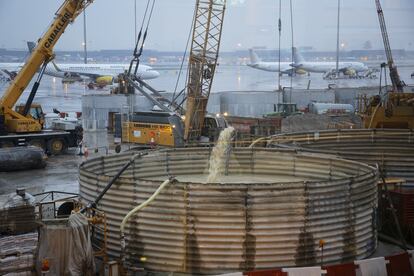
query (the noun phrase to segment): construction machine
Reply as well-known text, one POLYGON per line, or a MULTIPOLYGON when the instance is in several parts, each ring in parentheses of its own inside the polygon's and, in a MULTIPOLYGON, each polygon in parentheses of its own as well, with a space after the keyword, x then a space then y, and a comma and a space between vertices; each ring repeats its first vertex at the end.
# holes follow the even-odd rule
POLYGON ((67 147, 76 146, 81 136, 81 129, 79 125, 62 124, 60 129, 47 130, 43 129, 44 121, 44 114, 40 105, 32 103, 34 98, 42 77, 47 65, 54 57, 53 48, 67 27, 93 0, 65 0, 56 13, 51 25, 39 40, 37 45, 24 65, 4 93, 0 100, 0 147, 6 147, 33 144, 41 147, 51 154, 57 154, 63 152, 67 147), (39 70, 39 73, 27 100, 25 104, 17 106, 14 111, 13 108, 34 76, 39 70))
MULTIPOLYGON (((131 91, 126 88, 132 86, 149 99, 153 104, 157 106, 160 112, 141 112, 127 115, 122 121, 122 141, 143 144, 152 144, 175 147, 206 142, 214 142, 218 137, 221 130, 228 127, 224 117, 220 115, 207 114, 207 106, 217 64, 226 2, 225 0, 197 0, 192 35, 191 49, 189 58, 187 92, 186 96, 182 102, 186 101, 186 108, 177 103, 177 97, 171 100, 167 99, 159 92, 129 72, 121 76, 120 87, 117 91, 131 91)), ((134 53, 134 59, 131 63, 138 60, 137 47, 134 53)), ((121 124, 119 115, 117 125, 121 124)))
POLYGON ((403 128, 414 129, 414 93, 404 93, 404 83, 400 78, 398 71, 393 59, 388 35, 386 27, 384 14, 379 0, 375 0, 377 12, 387 59, 387 63, 392 84, 392 90, 380 95, 374 96, 369 99, 365 97, 361 97, 359 104, 362 112, 363 124, 365 128, 403 128))

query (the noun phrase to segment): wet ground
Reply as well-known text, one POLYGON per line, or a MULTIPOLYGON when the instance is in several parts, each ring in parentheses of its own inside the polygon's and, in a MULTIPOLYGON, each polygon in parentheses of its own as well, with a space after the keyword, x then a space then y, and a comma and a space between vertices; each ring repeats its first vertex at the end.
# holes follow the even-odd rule
POLYGON ((43 169, 32 170, 16 172, 4 172, 0 173, 0 207, 2 202, 4 202, 8 194, 13 193, 18 188, 25 188, 28 193, 35 194, 47 191, 61 191, 78 193, 78 166, 84 159, 84 157, 78 156, 75 150, 70 150, 68 154, 57 156, 52 156, 47 159, 47 167, 43 169))

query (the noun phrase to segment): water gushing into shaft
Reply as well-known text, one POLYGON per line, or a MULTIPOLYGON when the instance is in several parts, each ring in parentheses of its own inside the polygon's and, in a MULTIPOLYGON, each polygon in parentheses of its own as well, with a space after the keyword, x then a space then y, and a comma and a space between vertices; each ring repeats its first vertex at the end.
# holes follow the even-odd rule
POLYGON ((228 153, 230 149, 231 145, 231 140, 234 129, 233 127, 228 127, 221 132, 218 139, 217 143, 213 149, 210 157, 209 164, 210 162, 209 170, 209 174, 207 178, 207 183, 211 183, 216 181, 218 176, 221 174, 226 164, 226 160, 228 157, 228 153))

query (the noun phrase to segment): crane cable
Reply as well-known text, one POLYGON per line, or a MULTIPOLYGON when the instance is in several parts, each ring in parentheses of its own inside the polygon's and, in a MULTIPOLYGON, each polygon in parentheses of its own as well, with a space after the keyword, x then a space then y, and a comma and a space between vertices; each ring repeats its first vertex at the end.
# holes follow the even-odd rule
MULTIPOLYGON (((291 54, 292 64, 294 61, 294 54, 293 50, 294 46, 294 35, 293 18, 293 7, 292 0, 290 0, 290 10, 291 28, 291 33, 292 55, 291 54)), ((292 101, 293 80, 293 74, 297 73, 296 72, 296 70, 292 70, 292 72, 290 78, 290 88, 289 99, 289 103, 293 102, 292 101)))
MULTIPOLYGON (((181 76, 182 73, 185 60, 189 47, 191 37, 196 18, 196 9, 195 9, 193 14, 193 18, 191 26, 188 35, 185 50, 182 57, 182 61, 180 67, 179 73, 177 78, 175 87, 172 98, 172 103, 176 102, 179 96, 185 92, 187 85, 186 86, 188 79, 188 74, 186 75, 185 86, 176 96, 176 94, 178 86, 181 76)), ((183 98, 183 99, 178 106, 184 105, 183 104, 185 100, 185 94, 183 98)))
POLYGON ((153 11, 156 0, 152 0, 148 0, 146 6, 143 19, 141 25, 139 33, 137 39, 133 54, 134 58, 131 61, 128 72, 128 76, 131 72, 135 61, 136 65, 134 69, 134 75, 135 77, 138 70, 138 69, 140 61, 140 57, 141 57, 147 36, 150 22, 152 18, 153 11), (152 1, 152 2, 149 14, 147 19, 148 10, 151 2, 152 1), (144 33, 143 34, 144 26, 146 25, 144 33), (142 36, 142 40, 141 42, 141 38, 142 36))

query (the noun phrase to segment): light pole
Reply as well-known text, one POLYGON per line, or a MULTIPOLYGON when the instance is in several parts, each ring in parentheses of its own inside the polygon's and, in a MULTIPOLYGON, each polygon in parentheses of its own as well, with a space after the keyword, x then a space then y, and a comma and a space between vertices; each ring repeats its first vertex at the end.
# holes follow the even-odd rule
POLYGON ((84 48, 84 63, 87 64, 87 44, 86 27, 86 11, 84 8, 83 12, 84 28, 84 40, 83 44, 84 48))
POLYGON ((336 78, 340 77, 339 76, 339 56, 340 44, 339 40, 340 36, 339 37, 340 21, 340 0, 338 0, 338 7, 337 24, 337 45, 336 62, 336 78))
POLYGON ((281 4, 281 0, 279 0, 279 14, 278 27, 279 33, 278 50, 278 90, 281 91, 281 54, 281 33, 282 29, 281 14, 281 9, 282 5, 281 4))

